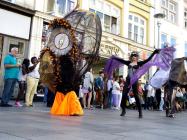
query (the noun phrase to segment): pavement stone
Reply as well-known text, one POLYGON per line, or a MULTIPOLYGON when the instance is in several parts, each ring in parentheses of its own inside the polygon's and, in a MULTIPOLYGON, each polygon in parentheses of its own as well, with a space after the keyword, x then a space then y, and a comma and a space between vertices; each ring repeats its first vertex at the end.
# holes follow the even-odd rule
POLYGON ((53 116, 48 113, 50 109, 46 107, 43 103, 35 103, 33 107, 30 108, 26 107, 14 107, 6 108, 0 107, 0 140, 57 140, 61 139, 74 140, 187 140, 187 112, 176 113, 176 118, 165 118, 165 112, 155 111, 143 111, 144 116, 142 120, 138 118, 138 112, 135 110, 127 110, 127 113, 125 117, 119 117, 120 111, 116 110, 112 110, 106 109, 102 110, 98 109, 90 110, 85 110, 85 116, 53 116))

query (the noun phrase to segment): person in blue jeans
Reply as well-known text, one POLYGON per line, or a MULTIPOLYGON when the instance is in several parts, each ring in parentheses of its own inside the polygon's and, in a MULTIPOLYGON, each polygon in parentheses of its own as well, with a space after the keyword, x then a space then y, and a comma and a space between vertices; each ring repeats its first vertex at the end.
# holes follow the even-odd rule
POLYGON ((19 64, 17 64, 16 56, 18 52, 18 48, 14 48, 16 47, 12 48, 11 47, 11 52, 7 55, 5 56, 4 63, 5 72, 4 73, 4 86, 1 102, 1 107, 9 107, 13 106, 9 104, 8 103, 14 91, 14 89, 15 85, 18 80, 19 68, 22 66, 19 64))

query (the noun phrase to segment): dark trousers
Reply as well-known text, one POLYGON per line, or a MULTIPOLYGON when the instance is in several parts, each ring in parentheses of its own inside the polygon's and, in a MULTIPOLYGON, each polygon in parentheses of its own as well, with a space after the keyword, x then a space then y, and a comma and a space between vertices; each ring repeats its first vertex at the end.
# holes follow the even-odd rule
MULTIPOLYGON (((130 88, 129 87, 129 83, 125 83, 125 84, 122 97, 121 105, 122 111, 126 112, 126 103, 128 99, 128 95, 130 88)), ((137 87, 138 87, 137 82, 135 82, 132 86, 132 88, 136 102, 136 105, 138 109, 139 113, 139 115, 142 115, 142 108, 140 103, 140 99, 139 99, 137 87)))
POLYGON ((17 81, 17 79, 13 79, 15 78, 11 79, 5 79, 4 82, 4 87, 2 97, 1 104, 8 104, 9 101, 14 91, 14 88, 17 81))
POLYGON ((16 101, 20 101, 21 99, 25 99, 24 96, 26 94, 26 90, 27 84, 26 86, 26 81, 19 81, 19 92, 17 96, 16 101))
POLYGON ((47 100, 47 107, 52 107, 55 97, 55 94, 48 89, 47 100))
POLYGON ((155 93, 157 104, 156 105, 156 109, 159 109, 161 98, 161 89, 156 89, 156 95, 155 93))

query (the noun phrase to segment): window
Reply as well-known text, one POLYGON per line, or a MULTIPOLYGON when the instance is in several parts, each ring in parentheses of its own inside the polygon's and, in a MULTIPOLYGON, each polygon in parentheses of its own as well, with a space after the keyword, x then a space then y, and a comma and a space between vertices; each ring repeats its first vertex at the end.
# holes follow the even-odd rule
POLYGON ((64 15, 64 14, 69 12, 69 11, 73 10, 73 9, 75 6, 75 0, 48 0, 47 7, 47 12, 53 13, 57 14, 56 13, 60 15, 64 15))
POLYGON ((141 27, 140 30, 140 43, 142 43, 143 45, 144 37, 144 28, 141 27))
POLYGON ((110 16, 106 15, 104 15, 104 30, 108 32, 110 32, 110 16))
POLYGON ((169 0, 162 0, 161 5, 161 7, 162 13, 166 15, 165 19, 166 19, 172 22, 172 23, 176 23, 177 21, 177 3, 173 2, 175 1, 169 0))
POLYGON ((184 9, 184 26, 186 30, 187 28, 187 9, 184 9))
POLYGON ((54 10, 55 0, 48 0, 47 7, 47 12, 54 12, 54 10))
POLYGON ((97 11, 96 13, 99 17, 102 23, 103 19, 103 13, 97 11))
POLYGON ((128 25, 128 35, 129 39, 132 39, 132 24, 130 22, 128 25))
POLYGON ((89 0, 89 11, 94 12, 98 15, 101 21, 102 26, 103 30, 104 31, 109 32, 115 34, 119 34, 120 32, 120 9, 109 3, 105 1, 101 0, 89 0))
POLYGON ((112 20, 111 23, 112 21, 111 26, 112 24, 111 28, 111 32, 114 34, 117 34, 117 18, 113 17, 112 16, 112 20))
POLYGON ((67 12, 71 11, 71 9, 72 11, 75 6, 75 2, 72 0, 68 0, 67 7, 67 12))
POLYGON ((176 44, 176 39, 172 37, 171 37, 170 41, 170 45, 173 46, 177 45, 176 44))
POLYGON ((66 1, 67 0, 57 0, 57 5, 58 13, 63 13, 61 14, 65 13, 66 1))
POLYGON ((10 53, 11 49, 15 47, 18 48, 18 55, 16 56, 20 57, 23 57, 25 52, 25 43, 26 42, 15 39, 11 39, 9 42, 9 51, 10 53))
POLYGON ((146 34, 145 30, 146 28, 146 20, 138 15, 132 14, 129 15, 128 31, 128 38, 135 41, 136 42, 143 44, 147 43, 146 42, 146 36, 145 38, 146 34))
POLYGON ((187 42, 185 42, 185 54, 184 54, 186 58, 187 56, 187 42))
POLYGON ((137 42, 138 42, 138 26, 135 25, 134 28, 134 41, 137 42))
POLYGON ((161 34, 161 48, 165 48, 164 47, 167 42, 167 35, 165 34, 161 34))

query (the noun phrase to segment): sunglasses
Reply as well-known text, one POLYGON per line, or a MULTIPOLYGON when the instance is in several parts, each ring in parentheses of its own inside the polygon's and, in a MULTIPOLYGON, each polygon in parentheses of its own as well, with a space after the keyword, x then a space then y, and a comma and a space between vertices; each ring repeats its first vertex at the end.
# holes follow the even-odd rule
POLYGON ((138 57, 138 55, 136 54, 132 54, 131 57, 138 57))

